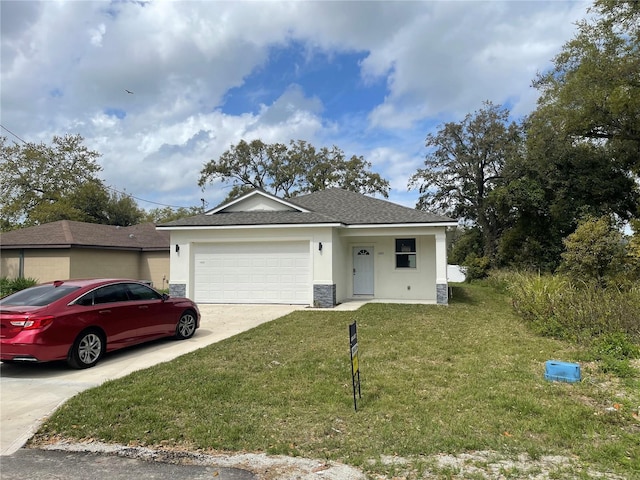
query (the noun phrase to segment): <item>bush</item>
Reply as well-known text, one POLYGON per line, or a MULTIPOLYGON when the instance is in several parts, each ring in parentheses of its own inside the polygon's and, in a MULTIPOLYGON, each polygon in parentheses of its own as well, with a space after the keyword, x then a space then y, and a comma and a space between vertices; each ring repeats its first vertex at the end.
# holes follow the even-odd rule
POLYGON ((640 357, 640 347, 633 342, 628 334, 620 332, 615 332, 606 334, 596 339, 593 343, 592 348, 598 360, 607 357, 619 360, 632 359, 640 357))
POLYGON ((564 239, 565 251, 562 255, 562 262, 559 270, 574 280, 578 281, 595 282, 600 286, 615 285, 618 278, 626 276, 629 272, 623 234, 614 226, 609 218, 605 216, 598 219, 588 219, 580 223, 574 232, 564 239))
POLYGON ((39 282, 36 279, 30 278, 23 278, 9 279, 6 277, 0 277, 0 298, 4 297, 8 295, 35 285, 39 282))
POLYGON ((475 254, 470 254, 465 260, 462 265, 465 276, 465 281, 470 282, 474 280, 482 279, 488 276, 490 268, 490 261, 488 257, 479 257, 475 254))

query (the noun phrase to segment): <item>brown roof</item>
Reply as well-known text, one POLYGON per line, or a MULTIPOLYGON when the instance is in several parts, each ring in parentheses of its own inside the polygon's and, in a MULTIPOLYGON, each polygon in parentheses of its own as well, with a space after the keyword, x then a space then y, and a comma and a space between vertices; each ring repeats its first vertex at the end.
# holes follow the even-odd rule
POLYGON ((155 225, 151 223, 142 224, 126 227, 86 223, 66 220, 62 220, 45 224, 2 233, 0 235, 0 248, 5 249, 28 248, 52 248, 89 247, 100 248, 134 250, 169 250, 170 232, 156 230, 155 225))

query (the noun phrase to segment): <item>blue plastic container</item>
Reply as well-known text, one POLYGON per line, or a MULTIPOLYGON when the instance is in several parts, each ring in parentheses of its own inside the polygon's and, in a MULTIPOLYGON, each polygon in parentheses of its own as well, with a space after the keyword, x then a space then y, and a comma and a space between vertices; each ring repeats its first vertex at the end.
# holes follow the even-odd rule
POLYGON ((555 360, 550 360, 545 363, 545 379, 551 381, 557 381, 574 383, 581 380, 580 364, 559 361, 555 360))

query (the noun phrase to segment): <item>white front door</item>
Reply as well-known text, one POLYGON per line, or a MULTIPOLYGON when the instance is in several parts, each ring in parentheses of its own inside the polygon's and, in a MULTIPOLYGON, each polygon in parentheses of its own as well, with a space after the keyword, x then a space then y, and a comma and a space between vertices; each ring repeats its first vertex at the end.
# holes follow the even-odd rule
POLYGON ((353 247, 353 295, 374 295, 374 266, 373 247, 353 247))

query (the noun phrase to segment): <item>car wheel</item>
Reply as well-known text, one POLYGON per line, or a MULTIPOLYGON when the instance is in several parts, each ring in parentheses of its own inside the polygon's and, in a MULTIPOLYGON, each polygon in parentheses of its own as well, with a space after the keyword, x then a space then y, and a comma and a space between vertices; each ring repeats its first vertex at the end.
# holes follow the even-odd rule
POLYGON ((75 341, 70 351, 68 359, 68 364, 72 367, 78 369, 82 369, 91 367, 95 365, 104 353, 105 345, 103 336, 98 331, 86 331, 79 335, 75 341))
POLYGON ((185 311, 181 316, 177 324, 176 329, 176 338, 181 339, 186 339, 190 338, 194 335, 196 328, 196 317, 192 311, 185 311))

